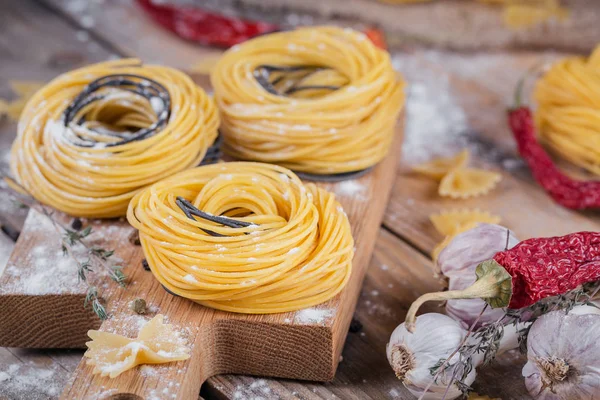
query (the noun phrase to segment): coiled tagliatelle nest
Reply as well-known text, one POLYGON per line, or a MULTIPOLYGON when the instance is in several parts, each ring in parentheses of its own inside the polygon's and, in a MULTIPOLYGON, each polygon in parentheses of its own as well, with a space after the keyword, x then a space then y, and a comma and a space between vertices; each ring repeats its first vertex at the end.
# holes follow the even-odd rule
POLYGON ((243 162, 234 162, 205 166, 181 172, 153 185, 136 195, 129 206, 127 217, 132 226, 138 229, 145 256, 155 277, 171 292, 212 308, 243 313, 273 313, 297 310, 324 302, 340 292, 350 277, 353 254, 353 240, 347 216, 333 194, 312 184, 304 185, 295 174, 285 168, 267 164, 243 162))
POLYGON ((333 27, 311 27, 262 36, 248 41, 227 51, 214 68, 211 78, 223 122, 221 128, 225 141, 224 151, 239 159, 276 163, 296 171, 318 174, 335 174, 363 170, 381 161, 387 153, 393 140, 395 123, 404 103, 404 81, 394 70, 387 52, 378 48, 361 32, 333 27))
POLYGON ((179 171, 198 165, 216 138, 219 121, 214 102, 188 76, 177 70, 163 66, 143 65, 139 60, 129 59, 96 64, 63 74, 46 85, 29 100, 19 122, 17 136, 12 148, 10 165, 12 174, 23 188, 39 201, 72 215, 82 217, 114 217, 124 215, 131 198, 144 187, 179 171))

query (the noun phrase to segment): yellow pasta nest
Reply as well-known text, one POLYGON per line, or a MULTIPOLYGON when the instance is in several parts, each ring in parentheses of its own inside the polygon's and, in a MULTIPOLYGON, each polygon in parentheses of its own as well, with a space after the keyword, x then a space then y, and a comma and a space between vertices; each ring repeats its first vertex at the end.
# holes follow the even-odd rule
POLYGON ((393 140, 395 123, 404 103, 404 82, 394 70, 388 53, 378 48, 361 32, 333 27, 312 27, 262 36, 248 41, 227 51, 213 70, 211 78, 222 119, 221 131, 225 140, 224 151, 239 159, 276 163, 293 170, 316 174, 333 174, 363 170, 376 164, 384 158, 393 140))
POLYGON ((588 58, 578 57, 569 57, 557 62, 537 81, 534 92, 534 98, 537 105, 535 116, 539 134, 542 141, 561 157, 595 175, 600 175, 600 89, 600 45, 588 58))
POLYGON ((179 171, 198 165, 215 139, 219 121, 214 102, 187 75, 174 69, 162 66, 142 65, 139 60, 130 59, 97 64, 75 70, 60 76, 43 87, 29 100, 20 118, 17 137, 13 144, 10 161, 11 172, 21 186, 39 201, 74 216, 107 218, 125 215, 129 200, 143 187, 179 171))
POLYGON ((353 254, 353 240, 347 216, 333 194, 310 184, 305 185, 290 170, 274 165, 245 162, 233 162, 200 167, 182 172, 156 183, 135 196, 129 206, 127 218, 138 231, 145 256, 154 275, 169 291, 209 307, 233 312, 263 314, 297 310, 324 302, 340 292, 350 277, 353 254))
POLYGON ((163 323, 164 316, 159 314, 149 321, 141 328, 137 338, 133 339, 112 333, 93 330, 88 331, 88 336, 93 340, 85 343, 88 349, 84 355, 88 359, 87 364, 94 367, 93 373, 113 378, 130 369, 142 364, 158 364, 189 359, 191 350, 186 346, 186 341, 171 325, 163 323))
POLYGON ((466 168, 470 158, 469 151, 465 149, 453 157, 438 158, 426 163, 420 164, 412 167, 413 171, 433 179, 440 181, 438 192, 440 196, 450 197, 456 199, 464 199, 481 195, 486 194, 496 186, 501 179, 501 175, 495 172, 474 168, 466 168))
POLYGON ((439 254, 452 240, 457 235, 471 229, 480 223, 500 224, 501 218, 488 212, 475 209, 476 210, 461 209, 463 210, 443 211, 437 214, 433 214, 429 217, 432 223, 438 232, 445 236, 444 240, 437 245, 432 252, 432 257, 435 262, 439 254))

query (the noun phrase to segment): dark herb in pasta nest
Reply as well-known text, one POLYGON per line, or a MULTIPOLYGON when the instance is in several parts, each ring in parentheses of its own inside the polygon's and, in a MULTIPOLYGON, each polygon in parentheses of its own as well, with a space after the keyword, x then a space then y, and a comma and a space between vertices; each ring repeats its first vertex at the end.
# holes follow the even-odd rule
MULTIPOLYGON (((90 82, 65 110, 61 119, 66 128, 72 123, 80 125, 85 122, 85 116, 80 113, 87 106, 106 97, 109 93, 99 92, 101 89, 114 88, 141 96, 149 102, 154 98, 158 98, 162 103, 162 111, 158 113, 156 121, 147 128, 140 129, 133 134, 124 135, 122 132, 105 130, 96 133, 114 137, 117 141, 109 143, 102 143, 108 148, 146 139, 154 135, 163 129, 168 122, 171 114, 171 99, 168 90, 161 84, 151 79, 136 74, 116 74, 102 77, 90 82)), ((80 147, 94 147, 98 142, 90 138, 80 136, 76 134, 79 141, 72 143, 80 147)))
MULTIPOLYGON (((232 228, 239 228, 257 225, 255 224, 226 217, 213 215, 200 210, 187 200, 180 196, 177 196, 176 203, 188 218, 195 221, 194 215, 206 220, 232 228)), ((212 236, 225 236, 216 232, 206 229, 201 229, 212 236)))
POLYGON ((329 68, 314 66, 287 66, 261 65, 255 69, 254 75, 258 83, 269 93, 279 96, 288 96, 299 91, 312 90, 329 90, 334 91, 340 89, 340 86, 326 85, 302 85, 302 82, 315 73, 329 68), (283 81, 290 82, 282 91, 278 90, 276 86, 283 81))

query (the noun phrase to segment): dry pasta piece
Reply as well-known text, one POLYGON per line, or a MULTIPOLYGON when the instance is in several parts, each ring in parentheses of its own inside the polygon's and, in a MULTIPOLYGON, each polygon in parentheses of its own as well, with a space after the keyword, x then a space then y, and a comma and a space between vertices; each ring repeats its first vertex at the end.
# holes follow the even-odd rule
POLYGON ((553 19, 561 21, 568 19, 570 14, 569 10, 561 6, 557 0, 542 0, 534 2, 530 2, 530 4, 513 1, 505 6, 503 13, 503 19, 506 26, 512 29, 520 29, 540 24, 553 19))
POLYGON ((496 224, 500 223, 501 218, 488 212, 477 209, 472 210, 466 209, 460 209, 462 210, 443 211, 439 213, 430 215, 430 220, 438 232, 443 235, 454 235, 457 229, 460 229, 463 225, 474 222, 477 223, 485 223, 496 224))
POLYGON ((449 235, 444 238, 444 240, 437 245, 435 247, 432 251, 432 258, 435 263, 440 253, 454 238, 457 235, 473 228, 480 222, 478 221, 472 221, 463 224, 458 227, 449 235))
POLYGON ((146 258, 153 274, 160 283, 173 293, 212 308, 240 313, 263 314, 298 310, 324 302, 341 291, 350 277, 354 244, 347 216, 333 194, 312 184, 304 184, 292 171, 276 165, 246 162, 232 162, 205 166, 182 172, 156 183, 136 195, 131 201, 127 215, 129 223, 139 230, 139 237, 146 258))
POLYGON ((487 193, 495 187, 501 179, 501 175, 495 172, 473 168, 456 168, 446 175, 441 181, 437 192, 442 196, 450 197, 456 199, 463 199, 483 195, 487 193))
POLYGON ((376 164, 385 157, 393 141, 396 121, 404 104, 404 81, 394 69, 388 53, 377 47, 362 32, 330 26, 303 28, 260 36, 233 47, 225 53, 211 73, 211 78, 222 119, 220 130, 224 137, 224 151, 237 159, 276 163, 293 170, 316 174, 335 174, 363 170, 376 164))
POLYGON ((454 169, 464 167, 468 164, 470 156, 469 151, 466 149, 451 157, 438 158, 426 163, 420 164, 412 167, 413 170, 418 173, 429 177, 438 181, 441 181, 444 176, 454 169))
POLYGON ((189 359, 190 351, 186 344, 186 340, 170 325, 163 322, 165 316, 158 314, 141 328, 137 338, 133 339, 112 333, 93 330, 88 331, 88 336, 93 340, 86 343, 88 349, 84 355, 87 359, 87 364, 94 367, 93 373, 113 378, 130 369, 142 364, 158 364, 189 359))
POLYGON ((0 117, 4 115, 8 116, 11 121, 18 121, 21 114, 27 102, 33 95, 33 94, 43 86, 43 82, 33 81, 9 81, 9 84, 13 92, 19 96, 13 101, 0 100, 0 117))
MULTIPOLYGON (((178 171, 197 166, 201 161, 216 138, 219 121, 216 107, 212 99, 185 74, 172 68, 154 65, 144 65, 137 59, 125 59, 91 65, 71 71, 56 78, 35 93, 28 102, 20 118, 18 132, 11 151, 10 164, 11 172, 19 184, 37 200, 73 216, 99 218, 123 216, 132 197, 143 188, 178 171)), ((13 88, 24 95, 34 89, 34 85, 22 83, 13 88)))

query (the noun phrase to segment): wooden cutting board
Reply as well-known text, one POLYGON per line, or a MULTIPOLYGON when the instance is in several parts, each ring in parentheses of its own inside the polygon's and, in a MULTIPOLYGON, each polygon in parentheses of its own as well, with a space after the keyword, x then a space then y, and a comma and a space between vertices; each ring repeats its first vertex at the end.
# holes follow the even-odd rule
POLYGON ((335 183, 318 183, 323 187, 336 193, 349 218, 356 246, 351 279, 343 291, 330 301, 307 310, 271 315, 246 315, 223 312, 203 307, 188 300, 170 295, 142 266, 143 255, 140 247, 130 243, 129 237, 134 230, 124 221, 85 221, 94 228, 89 238, 92 243, 116 251, 115 256, 122 258, 129 284, 124 290, 105 276, 100 289, 111 317, 102 323, 90 310, 82 308, 86 289, 78 283, 75 269, 62 254, 56 232, 46 217, 35 211, 30 211, 23 230, 0 281, 0 346, 38 348, 83 348, 90 328, 135 337, 141 325, 159 312, 182 331, 192 345, 192 355, 189 360, 155 366, 138 367, 112 379, 92 374, 92 369, 82 360, 61 398, 157 399, 161 398, 196 399, 202 383, 213 374, 235 373, 320 381, 333 379, 394 179, 401 145, 401 131, 398 127, 395 142, 387 158, 360 179, 335 183), (138 297, 146 300, 150 312, 142 317, 130 310, 129 303, 138 297))

